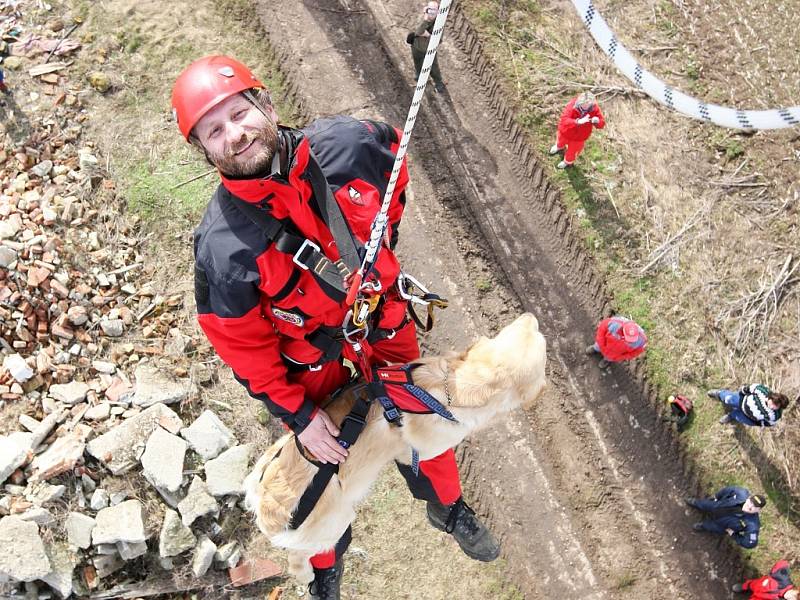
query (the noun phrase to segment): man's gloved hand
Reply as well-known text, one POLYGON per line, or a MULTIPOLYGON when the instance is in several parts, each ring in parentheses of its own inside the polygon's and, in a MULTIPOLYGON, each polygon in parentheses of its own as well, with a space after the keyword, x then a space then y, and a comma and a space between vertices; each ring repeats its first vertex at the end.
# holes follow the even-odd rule
POLYGON ((334 437, 339 435, 340 431, 323 410, 319 409, 316 415, 306 428, 297 436, 300 441, 320 462, 338 464, 345 461, 348 451, 341 446, 334 437))
POLYGON ((590 116, 588 114, 576 120, 576 123, 581 124, 585 124, 589 122, 590 118, 590 116))
POLYGON ((728 528, 724 531, 726 531, 727 535, 732 536, 734 535, 734 531, 732 529, 728 528))
POLYGON ((592 117, 591 119, 591 123, 595 125, 599 124, 600 120, 599 117, 592 117))

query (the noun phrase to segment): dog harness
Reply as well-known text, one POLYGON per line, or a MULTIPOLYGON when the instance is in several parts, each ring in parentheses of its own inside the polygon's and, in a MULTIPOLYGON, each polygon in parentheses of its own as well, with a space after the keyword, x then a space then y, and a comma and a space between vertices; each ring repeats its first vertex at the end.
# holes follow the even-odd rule
MULTIPOLYGON (((356 401, 350 412, 342 422, 337 440, 342 447, 347 449, 354 445, 364 428, 371 403, 376 400, 380 403, 385 418, 392 425, 401 427, 403 413, 424 414, 435 414, 456 424, 457 420, 448 409, 431 394, 414 383, 412 373, 420 365, 415 363, 385 367, 373 367, 372 372, 373 380, 365 384, 356 384, 356 401)), ((319 468, 311 482, 302 495, 288 525, 289 529, 299 528, 317 504, 333 475, 339 472, 339 464, 323 463, 308 458, 299 440, 295 437, 295 442, 302 455, 319 468)), ((419 461, 418 452, 412 448, 412 467, 418 475, 419 461)), ((445 376, 445 388, 448 406, 451 402, 445 376)), ((334 397, 344 391, 346 387, 333 395, 334 397)))

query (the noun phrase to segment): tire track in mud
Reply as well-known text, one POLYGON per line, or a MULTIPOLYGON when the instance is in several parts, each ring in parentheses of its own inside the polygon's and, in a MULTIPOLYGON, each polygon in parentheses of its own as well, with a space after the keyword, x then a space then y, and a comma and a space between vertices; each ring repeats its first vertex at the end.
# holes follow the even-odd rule
MULTIPOLYGON (((548 484, 561 502, 549 510, 569 512, 591 564, 581 564, 581 551, 551 568, 573 569, 581 587, 562 591, 581 591, 586 598, 629 597, 723 598, 725 583, 707 581, 720 550, 714 542, 688 534, 690 521, 680 503, 685 481, 671 433, 656 417, 655 400, 638 368, 615 368, 607 376, 581 356, 597 316, 610 310, 603 288, 555 188, 550 186, 505 101, 475 35, 464 16, 456 10, 449 35, 454 38, 459 50, 446 43, 442 59, 453 98, 430 95, 421 113, 412 148, 414 162, 430 175, 454 235, 459 236, 458 247, 482 265, 479 275, 493 280, 495 303, 487 302, 480 309, 496 326, 498 314, 520 306, 538 315, 549 344, 551 389, 542 406, 526 417, 515 418, 462 448, 462 468, 470 495, 502 538, 511 576, 531 598, 554 591, 551 573, 538 572, 537 552, 545 553, 548 539, 529 540, 530 531, 542 535, 541 522, 553 516, 524 494, 537 486, 518 485, 521 478, 539 479, 538 487, 548 484), (526 450, 545 457, 540 473, 521 473, 515 470, 526 450), (528 443, 506 447, 509 431, 528 443)), ((349 68, 370 86, 375 105, 389 119, 401 124, 411 91, 410 58, 399 55, 393 43, 405 35, 394 27, 386 5, 401 13, 401 2, 351 1, 352 13, 333 0, 307 0, 303 3, 349 68)), ((286 53, 283 65, 291 65, 297 59, 286 53)), ((478 278, 471 272, 464 277, 473 284, 478 278)), ((314 54, 331 49, 327 44, 314 54)))

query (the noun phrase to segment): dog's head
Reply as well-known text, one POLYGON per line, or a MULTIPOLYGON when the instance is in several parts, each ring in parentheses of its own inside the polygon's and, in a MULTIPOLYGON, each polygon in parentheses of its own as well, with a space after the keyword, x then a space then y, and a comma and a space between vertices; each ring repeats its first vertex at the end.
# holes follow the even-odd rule
POLYGON ((538 327, 538 320, 531 313, 525 313, 504 328, 493 338, 482 337, 467 351, 456 368, 456 385, 459 404, 463 406, 482 406, 495 397, 500 401, 520 404, 526 408, 532 405, 545 387, 546 342, 538 327), (505 395, 501 392, 511 392, 505 395))

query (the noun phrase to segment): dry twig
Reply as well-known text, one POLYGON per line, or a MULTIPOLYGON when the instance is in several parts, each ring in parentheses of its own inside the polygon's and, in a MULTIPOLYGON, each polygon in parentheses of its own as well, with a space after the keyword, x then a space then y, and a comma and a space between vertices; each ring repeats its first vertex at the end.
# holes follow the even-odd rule
POLYGON ((794 254, 788 254, 776 276, 765 271, 756 289, 750 290, 738 299, 728 304, 716 317, 716 324, 719 326, 733 319, 738 320, 738 326, 734 335, 733 346, 741 351, 752 342, 762 341, 766 339, 772 324, 778 315, 782 303, 795 291, 794 286, 800 279, 797 273, 800 268, 800 260, 795 260, 794 254))

